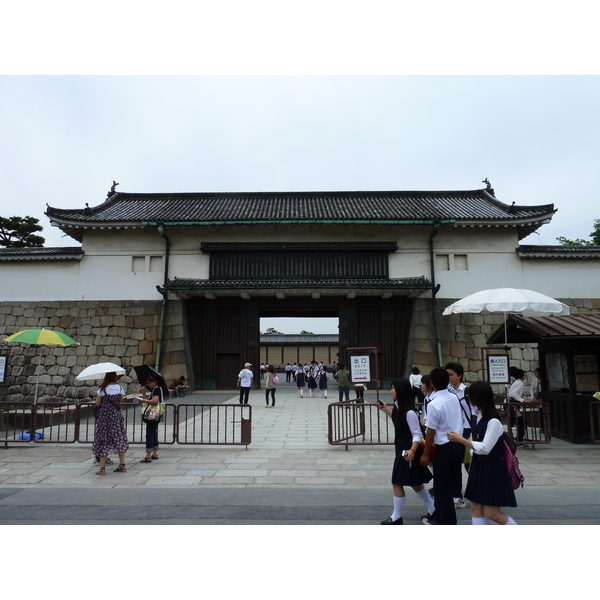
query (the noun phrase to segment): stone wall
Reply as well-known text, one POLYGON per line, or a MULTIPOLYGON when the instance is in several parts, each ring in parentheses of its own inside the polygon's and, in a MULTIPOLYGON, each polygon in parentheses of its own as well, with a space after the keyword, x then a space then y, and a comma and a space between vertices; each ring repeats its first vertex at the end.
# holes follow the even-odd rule
MULTIPOLYGON (((485 377, 481 349, 487 347, 487 338, 504 323, 504 315, 492 313, 485 314, 469 313, 457 315, 442 316, 443 310, 458 299, 437 299, 437 305, 443 363, 460 362, 465 370, 464 382, 472 382, 485 377)), ((417 298, 414 304, 413 320, 411 326, 412 339, 409 348, 409 362, 407 373, 413 365, 417 366, 424 375, 437 365, 437 351, 435 347, 430 298, 417 298)), ((540 365, 537 344, 514 344, 510 343, 510 365, 524 370, 527 375, 527 382, 530 383, 535 369, 540 365)), ((600 299, 560 299, 571 308, 571 313, 600 312, 600 299)), ((499 394, 504 393, 504 386, 496 385, 493 390, 499 394)))
MULTIPOLYGON (((121 381, 129 394, 140 389, 131 367, 143 364, 154 366, 157 352, 162 301, 85 301, 77 302, 57 301, 53 302, 1 302, 0 307, 0 340, 23 329, 46 328, 62 332, 79 342, 79 346, 33 346, 16 342, 0 342, 3 353, 8 356, 5 380, 0 386, 0 399, 7 401, 33 401, 39 372, 38 401, 90 400, 94 397, 100 381, 77 381, 76 377, 85 367, 98 362, 113 362, 122 366, 128 371, 121 381)), ((171 364, 171 359, 178 362, 172 367, 178 376, 187 373, 183 337, 183 310, 181 301, 169 301, 166 315, 161 352, 161 364, 171 364)))

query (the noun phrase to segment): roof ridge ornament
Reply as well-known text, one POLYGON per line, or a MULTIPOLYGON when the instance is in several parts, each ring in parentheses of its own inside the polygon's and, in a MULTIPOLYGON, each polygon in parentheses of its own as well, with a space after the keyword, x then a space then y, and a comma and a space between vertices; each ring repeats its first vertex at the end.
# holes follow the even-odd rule
POLYGON ((495 197, 495 193, 487 177, 481 182, 486 184, 486 191, 490 193, 491 195, 495 197))
POLYGON ((111 187, 111 188, 107 194, 107 198, 109 198, 116 193, 116 186, 121 185, 114 180, 113 179, 113 184, 111 187))

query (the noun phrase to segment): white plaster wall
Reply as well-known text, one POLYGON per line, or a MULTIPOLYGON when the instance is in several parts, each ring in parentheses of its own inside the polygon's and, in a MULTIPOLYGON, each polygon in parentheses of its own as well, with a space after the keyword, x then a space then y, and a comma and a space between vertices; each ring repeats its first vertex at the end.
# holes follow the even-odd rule
MULTIPOLYGON (((140 230, 90 230, 85 233, 83 246, 85 254, 81 261, 28 261, 0 263, 0 300, 12 301, 59 300, 154 300, 162 298, 155 286, 163 284, 166 242, 155 229, 140 230)), ((450 271, 435 270, 435 279, 440 285, 439 298, 460 298, 480 290, 504 286, 528 288, 559 298, 600 298, 600 261, 530 259, 520 260, 516 252, 518 241, 516 230, 512 228, 470 228, 443 226, 434 238, 434 254, 447 254, 450 258, 450 271), (467 254, 468 270, 456 270, 453 259, 456 254, 467 254)), ((246 242, 260 240, 274 242, 307 242, 396 241, 399 249, 389 257, 390 277, 431 277, 429 250, 430 227, 369 227, 285 226, 277 229, 259 228, 258 234, 242 227, 209 229, 175 228, 167 230, 171 245, 169 278, 209 278, 209 256, 200 253, 201 242, 246 242)))
POLYGON ((78 300, 82 299, 77 295, 77 284, 79 272, 80 262, 76 261, 40 261, 0 262, 0 301, 28 301, 51 300, 78 300))
POLYGON ((521 261, 523 272, 524 288, 534 290, 552 297, 563 299, 574 298, 600 298, 600 260, 594 259, 525 259, 521 261))

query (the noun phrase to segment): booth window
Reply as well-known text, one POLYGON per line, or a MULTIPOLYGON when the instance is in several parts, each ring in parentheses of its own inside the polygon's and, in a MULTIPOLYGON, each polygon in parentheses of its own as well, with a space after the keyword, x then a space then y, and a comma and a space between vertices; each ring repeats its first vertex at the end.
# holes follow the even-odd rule
POLYGON ((576 390, 578 393, 591 395, 600 390, 600 379, 599 372, 600 366, 599 355, 589 354, 574 354, 574 364, 576 384, 576 390))
POLYGON ((569 391, 568 370, 567 364, 567 358, 565 354, 555 353, 548 353, 546 356, 546 371, 548 375, 549 391, 556 391, 565 393, 569 391))

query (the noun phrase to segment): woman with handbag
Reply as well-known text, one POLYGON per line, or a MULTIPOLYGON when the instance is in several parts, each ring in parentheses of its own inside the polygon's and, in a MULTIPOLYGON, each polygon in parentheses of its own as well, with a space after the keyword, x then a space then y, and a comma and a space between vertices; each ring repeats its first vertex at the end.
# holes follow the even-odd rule
POLYGON ((389 518, 381 522, 382 525, 403 525, 402 513, 405 500, 404 486, 410 486, 426 505, 430 516, 434 513, 434 503, 424 485, 430 481, 433 476, 427 466, 421 466, 419 462, 423 451, 421 446, 422 432, 419 421, 419 416, 415 406, 413 390, 409 380, 404 377, 393 380, 391 392, 394 406, 391 410, 383 401, 379 400, 379 408, 392 418, 395 429, 395 459, 392 473, 393 501, 393 513, 389 518))
POLYGON ((498 413, 495 406, 493 391, 489 383, 483 381, 473 382, 469 389, 469 401, 473 408, 473 413, 476 419, 472 429, 472 440, 467 440, 457 432, 447 431, 447 438, 452 442, 458 442, 472 450, 472 459, 469 471, 469 476, 465 490, 465 497, 470 500, 473 525, 486 525, 486 516, 501 525, 516 525, 515 521, 499 509, 503 506, 516 507, 517 505, 508 469, 504 456, 504 430, 498 413))
POLYGON ((119 466, 113 471, 121 473, 126 472, 125 457, 129 445, 127 439, 123 415, 121 414, 120 405, 125 397, 125 393, 122 386, 118 384, 120 377, 116 372, 110 372, 105 375, 103 382, 97 392, 96 403, 98 413, 96 418, 94 440, 92 448, 93 454, 99 457, 99 463, 100 467, 96 474, 101 476, 106 474, 105 468, 108 455, 115 453, 119 455, 119 466))
MULTIPOLYGON (((155 420, 148 420, 146 416, 141 417, 146 424, 146 456, 139 462, 144 463, 150 463, 154 460, 159 460, 158 451, 159 447, 158 436, 158 426, 162 416, 155 420)), ((144 399, 144 404, 143 411, 145 412, 152 406, 156 406, 164 402, 164 393, 157 380, 152 374, 146 378, 146 386, 139 389, 144 399), (150 397, 147 396, 146 387, 150 392, 150 397)))

